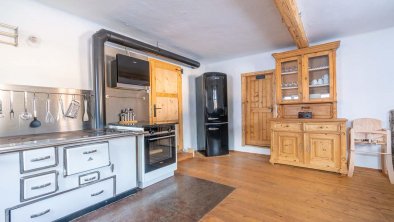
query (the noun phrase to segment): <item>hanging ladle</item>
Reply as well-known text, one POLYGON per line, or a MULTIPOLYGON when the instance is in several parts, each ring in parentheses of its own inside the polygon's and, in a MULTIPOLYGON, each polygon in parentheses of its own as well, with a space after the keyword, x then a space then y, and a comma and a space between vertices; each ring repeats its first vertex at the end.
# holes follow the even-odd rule
POLYGON ((41 126, 41 122, 39 121, 37 117, 36 102, 36 97, 34 93, 33 102, 33 121, 30 123, 30 127, 33 128, 37 128, 41 126))
POLYGON ((54 118, 50 110, 51 109, 50 104, 51 103, 49 94, 48 93, 46 104, 46 115, 45 122, 48 123, 52 123, 54 122, 54 118))
POLYGON ((28 120, 32 118, 32 114, 27 111, 27 92, 24 92, 24 112, 23 112, 19 115, 20 119, 24 120, 28 120))

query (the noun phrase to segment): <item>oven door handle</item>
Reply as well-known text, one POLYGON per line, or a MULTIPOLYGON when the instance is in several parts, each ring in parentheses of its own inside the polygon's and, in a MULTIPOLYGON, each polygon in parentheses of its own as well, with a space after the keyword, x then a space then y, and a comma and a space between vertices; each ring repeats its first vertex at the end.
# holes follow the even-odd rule
POLYGON ((158 138, 147 139, 150 141, 156 141, 156 140, 168 138, 175 137, 175 135, 170 135, 170 136, 156 137, 158 138))

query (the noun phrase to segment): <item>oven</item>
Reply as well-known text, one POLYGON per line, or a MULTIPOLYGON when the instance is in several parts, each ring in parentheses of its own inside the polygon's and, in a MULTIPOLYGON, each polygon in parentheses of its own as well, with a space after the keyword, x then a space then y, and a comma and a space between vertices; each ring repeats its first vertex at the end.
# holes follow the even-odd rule
POLYGON ((175 129, 169 128, 171 129, 159 130, 151 130, 149 134, 145 135, 145 173, 147 173, 172 164, 176 163, 176 140, 175 129))

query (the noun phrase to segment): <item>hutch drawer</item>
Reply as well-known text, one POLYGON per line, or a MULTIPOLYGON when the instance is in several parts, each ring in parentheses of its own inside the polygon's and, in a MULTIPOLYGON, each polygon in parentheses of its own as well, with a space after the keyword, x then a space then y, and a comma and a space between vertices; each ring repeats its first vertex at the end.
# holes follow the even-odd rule
POLYGON ((305 131, 314 131, 321 132, 319 131, 325 132, 323 131, 334 132, 339 132, 340 128, 340 125, 336 123, 306 123, 305 126, 305 131))
POLYGON ((292 131, 302 131, 302 125, 299 123, 274 123, 272 126, 273 129, 277 130, 281 131, 279 130, 292 131))

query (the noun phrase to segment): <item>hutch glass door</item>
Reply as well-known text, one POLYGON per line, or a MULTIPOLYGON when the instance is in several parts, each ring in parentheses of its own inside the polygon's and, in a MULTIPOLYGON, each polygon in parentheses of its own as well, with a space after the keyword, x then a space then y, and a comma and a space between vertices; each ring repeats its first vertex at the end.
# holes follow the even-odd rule
POLYGON ((279 69, 281 73, 279 81, 278 81, 281 87, 280 94, 281 102, 284 103, 300 101, 300 88, 301 86, 299 77, 299 73, 300 69, 299 66, 300 62, 300 58, 297 57, 295 58, 286 59, 285 61, 281 61, 279 65, 280 65, 279 69))
POLYGON ((333 79, 332 76, 332 72, 330 64, 330 54, 325 53, 321 54, 307 56, 308 62, 307 70, 308 70, 307 74, 309 82, 308 86, 308 93, 310 101, 321 100, 328 100, 332 98, 333 89, 331 87, 333 79))

